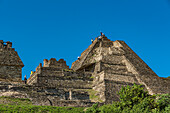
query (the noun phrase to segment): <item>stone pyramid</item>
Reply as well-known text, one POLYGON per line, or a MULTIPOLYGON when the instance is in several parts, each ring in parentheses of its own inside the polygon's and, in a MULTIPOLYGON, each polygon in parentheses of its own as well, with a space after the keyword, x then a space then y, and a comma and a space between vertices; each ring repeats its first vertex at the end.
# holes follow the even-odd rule
POLYGON ((160 78, 132 49, 123 41, 111 41, 102 33, 99 37, 95 39, 92 43, 81 55, 79 59, 74 62, 73 63, 71 68, 76 71, 81 72, 89 72, 93 73, 93 88, 97 93, 101 100, 107 103, 112 103, 110 102, 119 100, 119 98, 116 92, 120 90, 122 86, 130 85, 131 87, 134 83, 137 84, 142 84, 142 85, 150 94, 165 93, 170 93, 170 80, 165 78, 160 78))

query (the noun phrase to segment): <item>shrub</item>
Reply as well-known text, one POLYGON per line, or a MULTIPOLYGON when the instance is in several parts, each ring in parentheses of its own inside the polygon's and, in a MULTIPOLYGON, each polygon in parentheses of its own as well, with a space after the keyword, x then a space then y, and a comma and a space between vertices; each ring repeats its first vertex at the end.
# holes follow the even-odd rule
POLYGON ((120 97, 120 100, 123 108, 126 107, 132 108, 134 105, 138 104, 145 99, 145 98, 150 96, 147 91, 144 91, 142 86, 141 88, 141 85, 138 85, 134 84, 131 88, 128 84, 125 88, 123 85, 121 89, 118 93, 120 97))
POLYGON ((169 104, 170 106, 170 94, 164 94, 160 95, 157 95, 157 98, 159 99, 156 100, 157 106, 160 111, 164 109, 166 108, 164 107, 168 107, 169 104))
POLYGON ((114 102, 113 104, 105 105, 104 105, 100 107, 96 104, 95 105, 91 107, 86 110, 86 113, 122 113, 170 113, 170 94, 156 95, 149 95, 148 92, 143 90, 143 86, 142 88, 141 85, 138 85, 134 84, 131 88, 130 86, 122 87, 122 88, 118 93, 120 97, 120 102, 114 102))
POLYGON ((100 113, 99 106, 98 108, 98 103, 94 104, 93 103, 92 107, 89 107, 86 111, 86 113, 100 113))

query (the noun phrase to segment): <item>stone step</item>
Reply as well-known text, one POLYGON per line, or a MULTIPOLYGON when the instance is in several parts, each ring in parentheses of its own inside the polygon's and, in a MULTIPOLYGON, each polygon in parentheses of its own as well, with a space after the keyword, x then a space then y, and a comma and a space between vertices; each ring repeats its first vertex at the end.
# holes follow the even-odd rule
POLYGON ((115 74, 107 74, 105 77, 105 79, 110 80, 119 81, 123 81, 121 82, 125 81, 123 82, 137 83, 138 82, 135 76, 119 75, 115 74))
POLYGON ((6 85, 0 85, 0 90, 7 90, 8 88, 8 86, 6 85))
POLYGON ((105 67, 104 71, 105 70, 115 71, 126 72, 128 71, 126 67, 122 68, 109 67, 105 67))
POLYGON ((114 74, 119 75, 125 75, 123 76, 127 75, 125 76, 131 76, 135 77, 136 76, 132 73, 127 71, 125 72, 112 70, 105 70, 105 72, 109 74, 113 74, 114 76, 114 74))
POLYGON ((113 67, 121 68, 125 68, 127 66, 123 63, 117 63, 119 64, 115 63, 103 63, 103 66, 110 67, 110 66, 113 67))
POLYGON ((128 74, 128 71, 126 70, 113 70, 105 69, 105 72, 108 73, 113 73, 122 75, 123 73, 123 75, 128 74))

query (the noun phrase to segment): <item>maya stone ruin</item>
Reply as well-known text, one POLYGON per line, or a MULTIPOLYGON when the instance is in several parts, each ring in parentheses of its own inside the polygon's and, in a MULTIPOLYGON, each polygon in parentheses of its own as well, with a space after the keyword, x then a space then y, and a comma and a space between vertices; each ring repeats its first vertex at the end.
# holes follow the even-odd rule
POLYGON ((116 92, 120 90, 122 86, 137 84, 141 84, 150 94, 157 94, 170 93, 170 80, 168 79, 159 77, 124 41, 110 41, 102 32, 101 36, 97 37, 92 43, 81 55, 74 63, 73 61, 71 68, 67 65, 65 60, 61 59, 57 61, 55 58, 48 59, 44 59, 43 64, 41 63, 37 66, 36 71, 32 73, 26 84, 25 85, 21 79, 22 73, 22 68, 24 65, 21 60, 14 48, 12 48, 12 43, 8 42, 4 43, 1 39, 0 41, 0 96, 9 96, 17 98, 29 98, 34 105, 41 105, 64 106, 91 106, 94 102, 105 103, 111 103, 114 101, 119 101, 119 97, 116 92))

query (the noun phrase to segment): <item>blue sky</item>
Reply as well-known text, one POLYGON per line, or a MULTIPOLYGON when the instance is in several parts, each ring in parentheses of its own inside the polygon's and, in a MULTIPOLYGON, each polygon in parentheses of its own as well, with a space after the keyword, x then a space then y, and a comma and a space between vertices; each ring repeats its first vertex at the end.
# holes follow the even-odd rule
POLYGON ((170 0, 0 0, 0 39, 6 41, 13 41, 13 46, 17 51, 22 60, 25 65, 23 69, 23 77, 25 74, 29 76, 31 70, 35 70, 39 63, 43 63, 43 59, 49 59, 53 57, 57 59, 64 58, 69 66, 71 67, 72 62, 76 60, 79 55, 91 44, 91 38, 94 38, 100 35, 100 31, 104 32, 107 37, 113 41, 118 40, 123 40, 160 76, 165 77, 170 76, 170 28, 170 0))

